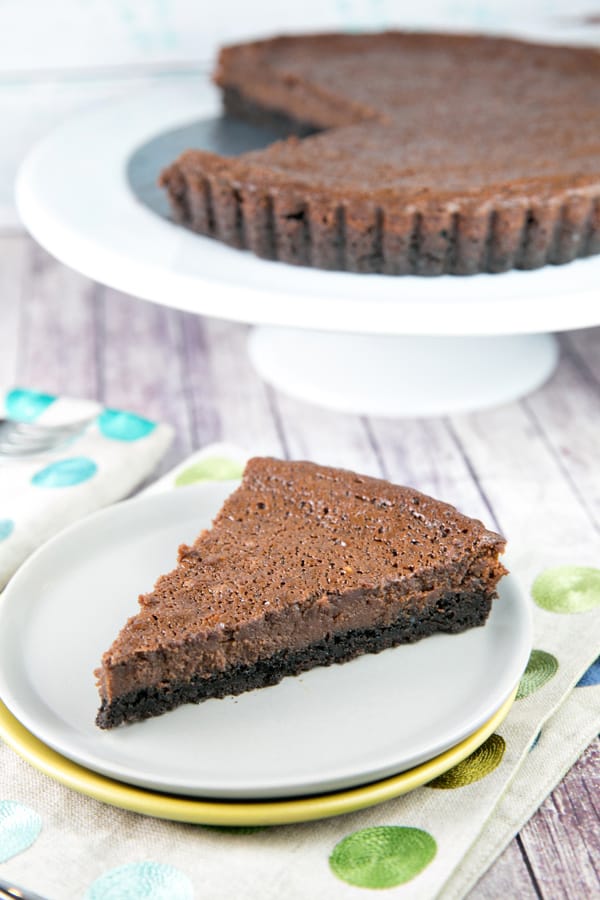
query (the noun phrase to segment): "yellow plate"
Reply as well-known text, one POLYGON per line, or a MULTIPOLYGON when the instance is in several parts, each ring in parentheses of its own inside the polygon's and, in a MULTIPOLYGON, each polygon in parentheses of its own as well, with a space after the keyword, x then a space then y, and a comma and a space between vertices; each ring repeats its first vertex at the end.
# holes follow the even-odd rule
POLYGON ((315 796, 273 801, 211 801, 157 793, 113 780, 80 766, 57 753, 34 736, 0 703, 0 736, 20 755, 33 766, 60 783, 92 798, 123 809, 159 818, 197 824, 228 826, 258 826, 286 824, 331 817, 369 807, 409 792, 427 783, 456 765, 476 750, 496 729, 508 713, 516 696, 516 687, 511 695, 481 728, 451 749, 421 765, 393 777, 348 790, 315 796))

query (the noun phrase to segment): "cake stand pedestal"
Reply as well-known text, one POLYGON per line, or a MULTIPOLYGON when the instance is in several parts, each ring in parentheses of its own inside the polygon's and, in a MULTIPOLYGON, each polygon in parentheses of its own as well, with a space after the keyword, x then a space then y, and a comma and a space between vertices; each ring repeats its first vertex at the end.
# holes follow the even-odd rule
POLYGON ((558 346, 555 338, 547 334, 507 336, 443 337, 358 335, 262 326, 253 329, 249 339, 249 353, 255 368, 266 381, 289 395, 328 408, 350 413, 391 417, 434 416, 469 411, 510 402, 542 385, 554 370, 558 357, 558 346))
POLYGON ((184 149, 195 146, 222 153, 235 153, 271 142, 275 134, 220 118, 219 96, 205 78, 195 82, 145 89, 109 105, 97 107, 60 127, 33 149, 22 165, 17 184, 17 202, 23 222, 39 243, 60 260, 96 281, 141 298, 199 314, 256 325, 249 342, 250 357, 263 378, 287 393, 327 407, 357 413, 394 416, 437 415, 497 405, 528 393, 543 383, 556 365, 557 349, 552 332, 599 325, 600 256, 562 266, 494 275, 423 278, 329 272, 261 260, 175 226, 169 219, 165 197, 156 185, 158 173, 184 149))

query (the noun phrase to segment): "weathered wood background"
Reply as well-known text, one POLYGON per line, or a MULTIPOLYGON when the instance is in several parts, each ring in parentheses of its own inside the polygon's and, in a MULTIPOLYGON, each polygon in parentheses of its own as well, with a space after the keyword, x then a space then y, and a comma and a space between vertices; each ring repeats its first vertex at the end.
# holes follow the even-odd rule
MULTIPOLYGON (((162 468, 166 470, 195 448, 222 438, 256 453, 319 460, 408 483, 447 500, 506 533, 515 554, 535 541, 534 568, 565 562, 597 565, 600 557, 600 328, 561 335, 561 361, 555 376, 540 390, 520 402, 475 414, 423 420, 386 420, 331 413, 288 398, 267 387, 254 372, 246 355, 246 327, 190 315, 140 301, 99 286, 57 263, 24 234, 0 232, 0 387, 15 384, 99 400, 176 426, 176 439, 162 468)), ((596 741, 480 882, 471 896, 478 898, 589 898, 600 896, 600 743, 596 741)))

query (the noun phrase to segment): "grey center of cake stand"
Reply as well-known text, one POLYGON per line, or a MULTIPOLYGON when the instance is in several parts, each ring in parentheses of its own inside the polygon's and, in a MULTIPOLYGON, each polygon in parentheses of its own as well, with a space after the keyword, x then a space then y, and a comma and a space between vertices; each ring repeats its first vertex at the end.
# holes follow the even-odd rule
MULTIPOLYGON (((549 377, 557 362, 557 344, 548 334, 460 336, 412 334, 365 334, 344 332, 344 322, 340 320, 340 331, 277 327, 262 325, 252 328, 249 339, 249 354, 256 369, 265 380, 288 394, 319 405, 351 413, 391 416, 425 416, 472 410, 510 401, 538 387, 549 377)), ((191 146, 228 156, 265 147, 285 134, 274 129, 253 126, 230 118, 215 116, 163 133, 141 146, 130 158, 127 168, 128 183, 138 200, 162 218, 170 218, 165 192, 157 186, 157 172, 191 146)))

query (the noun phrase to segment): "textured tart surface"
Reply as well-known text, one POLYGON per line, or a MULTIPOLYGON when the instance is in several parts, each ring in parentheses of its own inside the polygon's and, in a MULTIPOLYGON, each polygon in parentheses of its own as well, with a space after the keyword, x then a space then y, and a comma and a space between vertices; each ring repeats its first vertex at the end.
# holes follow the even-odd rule
POLYGON ((202 532, 191 547, 181 546, 177 568, 159 578, 152 592, 140 597, 140 611, 128 621, 105 656, 97 673, 102 705, 97 721, 103 728, 157 714, 184 702, 237 693, 276 682, 286 675, 421 638, 437 631, 453 632, 484 623, 503 568, 497 559, 505 540, 449 506, 410 489, 350 472, 307 463, 258 458, 248 462, 241 486, 227 500, 209 530, 202 532))
POLYGON ((592 49, 542 46, 505 39, 392 32, 381 34, 285 37, 224 48, 214 80, 223 88, 226 109, 253 119, 283 120, 300 133, 319 129, 319 134, 279 141, 266 149, 228 158, 190 149, 162 174, 176 220, 236 247, 250 249, 262 257, 324 268, 369 272, 426 274, 492 272, 564 262, 600 251, 600 53, 592 49))

